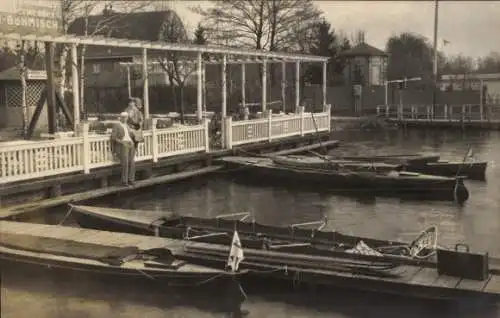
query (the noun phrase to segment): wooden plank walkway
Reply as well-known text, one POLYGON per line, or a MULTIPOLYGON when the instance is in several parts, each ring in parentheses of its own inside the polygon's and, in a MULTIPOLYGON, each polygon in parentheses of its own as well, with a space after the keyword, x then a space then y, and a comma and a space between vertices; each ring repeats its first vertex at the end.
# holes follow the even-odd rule
POLYGON ((126 192, 165 183, 169 183, 214 172, 220 170, 224 166, 211 166, 191 171, 187 171, 161 176, 151 178, 145 180, 137 181, 134 186, 111 186, 80 193, 70 194, 48 199, 41 201, 31 202, 24 204, 0 209, 0 219, 4 219, 25 213, 41 209, 49 208, 69 203, 102 197, 108 195, 126 192))

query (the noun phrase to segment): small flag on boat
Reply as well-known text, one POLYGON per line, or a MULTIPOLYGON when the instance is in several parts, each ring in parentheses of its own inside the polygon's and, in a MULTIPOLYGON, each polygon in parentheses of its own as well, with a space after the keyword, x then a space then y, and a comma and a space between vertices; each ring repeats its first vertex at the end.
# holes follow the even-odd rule
POLYGON ((242 246, 237 231, 235 231, 233 237, 228 260, 227 265, 230 267, 232 272, 236 272, 238 269, 240 262, 244 259, 244 255, 242 246))

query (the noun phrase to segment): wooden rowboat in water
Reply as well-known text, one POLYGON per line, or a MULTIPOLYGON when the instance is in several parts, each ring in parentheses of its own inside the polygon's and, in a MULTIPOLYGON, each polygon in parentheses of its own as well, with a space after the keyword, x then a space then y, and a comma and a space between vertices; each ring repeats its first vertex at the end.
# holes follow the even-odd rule
POLYGON ((373 195, 394 196, 403 196, 407 195, 416 196, 420 199, 427 199, 448 200, 463 203, 468 199, 469 194, 462 177, 450 178, 452 177, 435 176, 403 171, 354 171, 347 169, 321 169, 290 167, 274 163, 275 158, 234 157, 225 157, 221 159, 233 174, 247 180, 253 180, 267 184, 272 183, 310 185, 324 189, 330 189, 347 193, 368 192, 373 195))
POLYGON ((487 162, 483 161, 479 162, 452 162, 444 161, 430 162, 418 164, 414 163, 394 164, 382 162, 375 162, 331 159, 323 156, 310 156, 291 155, 287 156, 277 156, 272 158, 274 163, 279 165, 297 168, 316 169, 338 169, 341 167, 355 171, 394 171, 392 170, 413 172, 432 175, 453 177, 457 175, 467 177, 468 179, 485 180, 485 171, 487 167, 487 162))
POLYGON ((415 257, 421 259, 431 255, 437 244, 437 230, 434 226, 426 230, 412 242, 405 242, 376 239, 343 234, 336 231, 321 231, 326 224, 326 220, 297 224, 286 227, 265 225, 252 221, 247 221, 229 218, 243 215, 248 218, 249 213, 242 213, 217 217, 213 219, 184 216, 177 216, 172 213, 119 209, 78 205, 70 205, 70 209, 79 225, 86 228, 105 229, 110 231, 125 232, 179 239, 215 244, 230 245, 234 230, 238 231, 243 246, 247 248, 285 251, 289 253, 297 253, 311 255, 350 257, 351 253, 375 256, 390 255, 415 257))
POLYGON ((437 162, 440 158, 440 155, 436 154, 396 154, 392 155, 384 155, 362 156, 330 156, 329 159, 340 160, 362 161, 369 162, 380 162, 396 164, 421 164, 433 162, 437 162))

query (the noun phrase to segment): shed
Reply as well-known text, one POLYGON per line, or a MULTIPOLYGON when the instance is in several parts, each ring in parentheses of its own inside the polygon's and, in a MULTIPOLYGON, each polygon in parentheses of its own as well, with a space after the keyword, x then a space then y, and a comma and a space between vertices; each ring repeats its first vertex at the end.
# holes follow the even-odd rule
MULTIPOLYGON (((20 70, 19 66, 15 66, 0 72, 0 128, 17 128, 22 129, 23 125, 22 92, 22 88, 20 76, 20 70)), ((47 76, 45 71, 27 69, 26 74, 26 93, 27 117, 28 125, 33 115, 36 107, 43 95, 46 85, 47 76)), ((41 125, 47 126, 47 111, 45 106, 39 118, 37 129, 46 129, 46 127, 41 127, 41 125)))

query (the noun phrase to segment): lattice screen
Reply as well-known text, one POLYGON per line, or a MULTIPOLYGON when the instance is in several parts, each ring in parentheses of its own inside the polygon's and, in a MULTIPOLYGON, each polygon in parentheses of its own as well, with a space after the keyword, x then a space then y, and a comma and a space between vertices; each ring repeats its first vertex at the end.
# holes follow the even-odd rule
MULTIPOLYGON (((27 84, 26 99, 27 97, 27 107, 35 107, 37 104, 45 88, 45 83, 42 81, 28 81, 27 84)), ((7 106, 12 107, 21 107, 22 91, 21 84, 16 83, 16 84, 7 85, 5 88, 6 90, 6 102, 7 106)))

